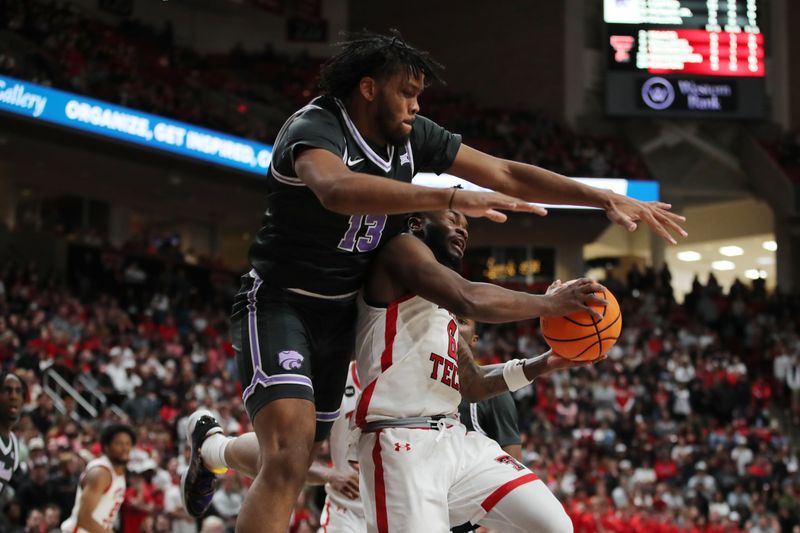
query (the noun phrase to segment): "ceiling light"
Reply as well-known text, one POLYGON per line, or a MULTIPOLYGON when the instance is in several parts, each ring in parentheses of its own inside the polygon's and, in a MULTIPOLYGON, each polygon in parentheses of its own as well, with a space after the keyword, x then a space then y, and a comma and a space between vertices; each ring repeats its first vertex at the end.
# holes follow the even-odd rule
POLYGON ((768 241, 763 241, 762 246, 765 250, 772 251, 772 252, 776 251, 778 247, 776 241, 772 240, 768 241))
POLYGON ((763 270, 753 269, 749 269, 745 271, 745 275, 748 279, 755 280, 762 278, 767 278, 767 273, 763 270))
POLYGON ((763 256, 756 259, 756 264, 764 266, 773 265, 775 262, 774 258, 769 256, 763 256))
POLYGON ((701 254, 695 251, 682 251, 677 253, 677 259, 684 262, 693 262, 698 261, 702 258, 701 254))
POLYGON ((718 260, 720 261, 715 261, 711 263, 712 269, 720 271, 729 271, 735 269, 735 265, 733 262, 726 260, 718 260))
POLYGON ((731 257, 740 256, 744 254, 744 250, 738 246, 724 246, 719 248, 719 253, 727 257, 731 257))

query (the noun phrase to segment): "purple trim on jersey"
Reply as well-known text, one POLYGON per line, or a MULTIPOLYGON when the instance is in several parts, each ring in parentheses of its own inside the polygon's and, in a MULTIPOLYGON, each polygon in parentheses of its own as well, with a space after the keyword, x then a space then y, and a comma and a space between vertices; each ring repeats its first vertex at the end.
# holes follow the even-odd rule
POLYGON ((258 385, 265 387, 280 385, 294 385, 307 386, 313 390, 313 386, 311 380, 306 376, 298 374, 283 374, 272 376, 267 376, 259 367, 252 379, 250 384, 243 393, 242 398, 245 403, 255 391, 258 385))
POLYGON ((346 125, 357 144, 368 158, 377 166, 387 173, 391 171, 395 149, 393 145, 389 145, 388 156, 388 160, 385 160, 372 149, 363 138, 347 112, 346 108, 340 100, 334 99, 340 109, 346 125))
POLYGON ((256 294, 263 282, 255 271, 251 271, 250 275, 254 278, 254 286, 247 294, 248 302, 248 331, 253 369, 253 376, 250 383, 241 396, 245 403, 255 391, 258 385, 266 387, 278 385, 294 385, 307 386, 313 390, 311 379, 301 374, 281 374, 273 376, 268 375, 261 369, 260 347, 258 342, 256 294))
POLYGON ((340 410, 337 410, 333 412, 324 412, 316 411, 316 420, 323 422, 332 422, 338 419, 340 415, 340 410))
POLYGON ((254 273, 254 281, 253 288, 247 293, 248 305, 248 328, 251 356, 254 373, 254 378, 260 368, 260 349, 258 341, 257 323, 256 294, 263 282, 258 275, 254 273))

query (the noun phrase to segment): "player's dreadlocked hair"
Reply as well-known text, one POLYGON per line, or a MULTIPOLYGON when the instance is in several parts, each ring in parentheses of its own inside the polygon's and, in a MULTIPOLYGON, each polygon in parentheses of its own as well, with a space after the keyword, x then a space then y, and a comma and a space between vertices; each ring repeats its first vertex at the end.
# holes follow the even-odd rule
POLYGON ((383 78, 405 68, 411 77, 416 78, 424 73, 426 85, 435 82, 445 83, 438 73, 445 67, 432 58, 428 52, 414 48, 404 41, 399 31, 391 28, 389 36, 364 31, 347 35, 348 40, 337 44, 343 49, 339 53, 331 58, 322 66, 320 78, 320 87, 323 92, 338 98, 344 98, 350 95, 363 77, 383 78))

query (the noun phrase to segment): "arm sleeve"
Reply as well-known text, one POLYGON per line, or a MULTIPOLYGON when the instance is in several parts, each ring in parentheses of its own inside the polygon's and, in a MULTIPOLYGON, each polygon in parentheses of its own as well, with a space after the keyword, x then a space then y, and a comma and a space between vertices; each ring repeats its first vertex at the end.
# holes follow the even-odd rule
POLYGON ((511 393, 505 393, 479 403, 479 416, 482 420, 481 423, 488 436, 494 440, 501 446, 517 444, 521 444, 521 440, 518 425, 518 418, 516 406, 511 393))
POLYGON ((294 162, 297 155, 305 149, 316 148, 327 150, 342 158, 344 154, 346 143, 340 124, 334 115, 330 111, 314 105, 310 105, 288 120, 276 139, 276 153, 272 153, 276 160, 277 168, 294 176, 294 162))
POLYGON ((462 141, 460 135, 451 133, 426 117, 417 116, 413 126, 410 141, 417 172, 433 172, 440 174, 452 166, 462 141))

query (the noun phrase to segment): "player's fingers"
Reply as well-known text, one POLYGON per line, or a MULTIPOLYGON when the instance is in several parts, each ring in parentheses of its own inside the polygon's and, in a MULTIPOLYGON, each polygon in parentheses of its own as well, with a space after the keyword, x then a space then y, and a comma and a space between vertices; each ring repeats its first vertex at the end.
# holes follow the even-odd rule
POLYGON ((599 321, 603 319, 603 317, 599 312, 585 304, 580 307, 589 314, 594 320, 599 321))
POLYGON ((481 216, 483 216, 494 222, 501 223, 505 222, 507 220, 507 216, 505 214, 494 209, 489 209, 481 216))
POLYGON ((523 201, 519 201, 510 209, 516 212, 523 212, 535 214, 540 216, 544 216, 548 213, 546 209, 540 206, 523 201))
POLYGON ((664 227, 656 218, 651 215, 644 218, 644 222, 651 226, 652 229, 660 236, 669 242, 673 244, 677 244, 677 242, 674 238, 664 227))
POLYGON ((631 232, 636 230, 637 226, 633 219, 621 211, 614 205, 608 212, 608 217, 611 221, 624 227, 631 232))
POLYGON ((602 305, 608 305, 608 300, 595 294, 591 294, 586 297, 585 302, 588 303, 596 303, 602 305))
POLYGON ((678 224, 676 220, 667 216, 670 213, 662 212, 656 217, 661 221, 662 225, 664 225, 674 232, 675 232, 684 237, 688 237, 688 233, 678 224))

